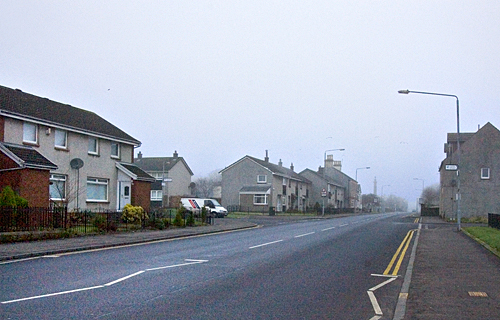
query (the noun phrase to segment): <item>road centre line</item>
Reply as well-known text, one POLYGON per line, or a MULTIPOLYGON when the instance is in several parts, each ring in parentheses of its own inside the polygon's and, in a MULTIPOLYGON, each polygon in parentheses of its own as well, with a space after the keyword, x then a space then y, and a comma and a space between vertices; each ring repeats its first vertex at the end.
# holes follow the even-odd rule
POLYGON ((85 291, 98 289, 107 287, 123 281, 149 271, 153 271, 167 268, 171 268, 183 266, 208 262, 208 260, 201 260, 185 259, 186 263, 174 265, 148 269, 142 270, 103 285, 98 285, 96 286, 77 289, 53 293, 41 295, 17 299, 5 301, 0 302, 2 304, 7 304, 25 301, 55 296, 68 294, 85 291))
POLYGON ((330 227, 328 228, 320 230, 322 231, 326 231, 331 230, 337 228, 335 227, 330 227))
POLYGON ((251 249, 257 248, 261 247, 277 243, 284 241, 282 239, 280 240, 274 241, 258 245, 250 247, 248 248, 251 249))
POLYGON ((296 238, 302 237, 310 235, 315 234, 315 232, 312 232, 308 233, 295 236, 293 237, 296 238))

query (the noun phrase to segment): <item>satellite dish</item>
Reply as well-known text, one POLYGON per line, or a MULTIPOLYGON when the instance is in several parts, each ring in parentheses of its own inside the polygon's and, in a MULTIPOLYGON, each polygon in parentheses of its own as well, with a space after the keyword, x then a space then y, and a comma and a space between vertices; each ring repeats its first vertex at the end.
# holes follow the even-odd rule
POLYGON ((75 158, 70 161, 70 165, 72 169, 79 169, 83 167, 84 163, 82 159, 78 158, 75 158))

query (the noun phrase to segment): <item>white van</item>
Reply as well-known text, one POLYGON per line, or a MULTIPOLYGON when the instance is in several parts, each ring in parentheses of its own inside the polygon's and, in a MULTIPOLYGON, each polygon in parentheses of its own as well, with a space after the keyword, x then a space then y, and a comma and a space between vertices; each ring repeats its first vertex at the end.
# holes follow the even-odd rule
POLYGON ((212 213, 216 217, 223 217, 227 216, 227 210, 223 207, 222 207, 218 201, 214 199, 192 198, 182 198, 181 201, 182 204, 187 210, 196 214, 200 213, 202 208, 206 206, 207 212, 212 213))

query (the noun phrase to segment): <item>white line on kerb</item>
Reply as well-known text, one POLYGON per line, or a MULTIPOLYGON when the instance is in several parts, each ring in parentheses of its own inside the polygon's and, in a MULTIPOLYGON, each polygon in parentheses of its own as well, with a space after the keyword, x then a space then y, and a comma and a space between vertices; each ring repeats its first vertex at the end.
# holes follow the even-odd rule
POLYGON ((295 236, 294 238, 297 238, 307 236, 315 233, 316 232, 312 232, 308 233, 295 236))
POLYGON ((282 240, 278 240, 276 241, 270 242, 254 246, 248 248, 251 249, 252 249, 265 246, 273 244, 284 241, 282 240))

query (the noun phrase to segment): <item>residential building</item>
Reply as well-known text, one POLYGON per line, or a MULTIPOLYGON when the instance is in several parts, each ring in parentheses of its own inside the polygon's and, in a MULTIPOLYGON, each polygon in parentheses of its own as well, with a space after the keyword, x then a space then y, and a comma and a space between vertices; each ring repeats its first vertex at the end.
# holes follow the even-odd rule
POLYGON ((289 168, 284 167, 281 160, 276 164, 269 162, 269 158, 266 150, 266 156, 264 160, 258 159, 247 155, 220 171, 222 178, 222 205, 230 210, 236 208, 243 211, 272 213, 275 212, 283 212, 289 210, 306 211, 309 207, 309 198, 311 182, 294 171, 293 163, 289 168))
POLYGON ((121 210, 126 204, 139 205, 149 212, 149 201, 150 186, 154 179, 133 164, 134 148, 140 146, 140 142, 95 113, 26 93, 20 90, 0 86, 0 150, 2 154, 0 158, 0 187, 11 185, 16 192, 28 200, 29 206, 47 206, 51 204, 66 205, 69 210, 121 210))
POLYGON ((322 207, 330 209, 340 209, 345 208, 345 192, 346 188, 331 178, 310 169, 306 169, 298 174, 311 182, 310 193, 309 195, 311 206, 317 206, 316 204, 322 207))
POLYGON ((361 209, 357 206, 361 203, 360 198, 361 192, 361 188, 357 181, 350 177, 346 174, 342 172, 342 165, 341 161, 337 161, 333 160, 333 155, 328 155, 325 161, 324 167, 320 166, 317 172, 320 176, 323 176, 331 181, 333 181, 340 186, 343 190, 343 208, 353 209, 361 209))
POLYGON ((181 197, 193 195, 193 186, 191 180, 193 173, 184 158, 179 156, 176 150, 171 157, 144 157, 140 151, 134 161, 135 165, 139 167, 155 178, 156 182, 152 186, 150 199, 152 208, 167 207, 178 207, 180 202, 181 197))
POLYGON ((461 198, 460 205, 461 217, 485 217, 490 213, 500 213, 500 131, 489 122, 474 133, 460 133, 460 164, 458 163, 457 140, 457 133, 448 133, 445 148, 446 157, 441 163, 439 168, 440 176, 440 215, 445 218, 456 219, 458 182, 457 178, 458 168, 460 175, 460 192, 461 198))

